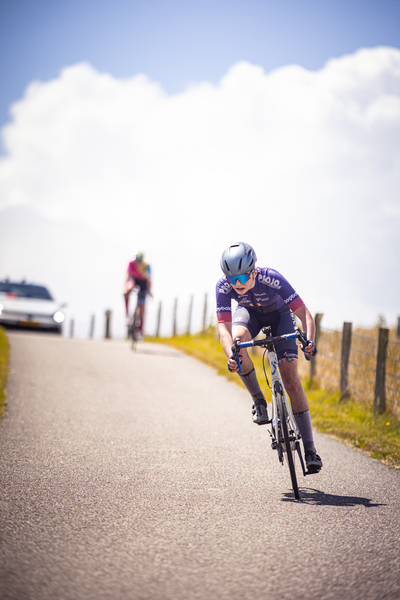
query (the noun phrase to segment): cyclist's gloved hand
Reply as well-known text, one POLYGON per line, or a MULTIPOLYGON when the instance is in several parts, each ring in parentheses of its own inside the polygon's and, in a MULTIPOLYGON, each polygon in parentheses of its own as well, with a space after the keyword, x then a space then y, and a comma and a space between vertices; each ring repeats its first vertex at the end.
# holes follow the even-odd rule
POLYGON ((228 370, 231 372, 238 372, 240 375, 241 371, 241 367, 240 363, 242 362, 242 359, 240 355, 239 358, 238 363, 235 359, 234 355, 233 355, 228 359, 227 364, 228 370), (236 369, 232 364, 232 368, 230 365, 230 361, 232 361, 235 363, 236 369))
POLYGON ((307 340, 307 346, 302 345, 302 351, 304 352, 306 360, 310 361, 312 357, 316 355, 317 351, 315 343, 309 340, 307 340), (310 353, 310 349, 309 347, 311 344, 311 355, 310 353))

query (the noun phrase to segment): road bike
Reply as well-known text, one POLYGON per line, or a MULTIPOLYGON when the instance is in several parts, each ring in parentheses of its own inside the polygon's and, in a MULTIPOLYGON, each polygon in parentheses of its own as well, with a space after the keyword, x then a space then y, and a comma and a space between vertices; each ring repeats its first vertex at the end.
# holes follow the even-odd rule
MULTIPOLYGON (((238 365, 238 373, 241 373, 239 353, 241 349, 258 346, 265 348, 263 359, 264 374, 272 393, 272 419, 268 422, 271 426, 269 433, 272 439, 271 445, 272 449, 277 451, 279 460, 283 466, 286 462, 289 469, 294 496, 298 500, 300 496, 296 473, 296 456, 297 454, 304 476, 318 471, 306 471, 300 444, 301 436, 298 428, 280 375, 275 345, 282 341, 297 338, 302 345, 304 349, 309 342, 306 338, 306 334, 297 327, 293 333, 272 337, 271 327, 266 327, 261 330, 266 336, 260 339, 256 339, 246 342, 241 342, 237 337, 232 347, 232 357, 238 365), (265 357, 266 353, 271 369, 271 386, 269 383, 265 367, 265 357)), ((311 359, 306 356, 307 361, 311 359)))
POLYGON ((140 289, 137 285, 134 290, 137 294, 137 299, 136 306, 132 314, 129 318, 128 325, 127 337, 131 342, 131 349, 136 351, 137 343, 140 338, 140 334, 142 322, 140 312, 140 303, 141 297, 140 293, 140 289))

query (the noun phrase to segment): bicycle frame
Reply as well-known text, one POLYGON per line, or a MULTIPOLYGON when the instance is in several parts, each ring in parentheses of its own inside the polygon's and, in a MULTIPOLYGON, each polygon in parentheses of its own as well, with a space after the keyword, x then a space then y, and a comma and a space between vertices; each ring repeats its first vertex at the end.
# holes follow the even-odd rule
POLYGON ((271 369, 271 376, 272 382, 271 386, 273 410, 273 416, 272 423, 275 432, 279 432, 278 423, 278 414, 275 388, 274 384, 277 380, 282 385, 283 397, 287 413, 292 431, 294 432, 295 440, 300 440, 301 436, 296 424, 292 411, 290 403, 288 400, 286 392, 279 370, 277 355, 275 350, 269 350, 267 354, 271 369))
POLYGON ((128 336, 131 340, 131 346, 132 350, 135 350, 137 344, 139 327, 141 323, 140 310, 140 289, 137 285, 132 291, 136 292, 136 305, 132 315, 129 320, 128 331, 128 336))
POLYGON ((239 355, 240 349, 258 346, 266 347, 267 351, 268 361, 271 368, 271 385, 273 412, 273 416, 271 420, 272 432, 269 432, 272 438, 272 448, 277 450, 280 462, 283 464, 283 452, 297 451, 304 476, 308 474, 305 468, 304 461, 301 453, 300 444, 301 435, 297 426, 286 392, 279 369, 278 363, 278 359, 275 348, 275 343, 286 340, 296 338, 300 340, 305 348, 308 342, 304 333, 296 326, 295 332, 274 337, 271 336, 271 328, 267 327, 262 330, 266 335, 265 339, 253 340, 246 342, 242 342, 237 338, 232 348, 233 356, 237 363, 239 368, 238 372, 241 373, 241 366, 239 360, 239 355), (277 404, 276 391, 277 384, 282 390, 283 401, 288 420, 290 441, 291 448, 287 449, 281 432, 281 420, 284 416, 280 415, 277 404))

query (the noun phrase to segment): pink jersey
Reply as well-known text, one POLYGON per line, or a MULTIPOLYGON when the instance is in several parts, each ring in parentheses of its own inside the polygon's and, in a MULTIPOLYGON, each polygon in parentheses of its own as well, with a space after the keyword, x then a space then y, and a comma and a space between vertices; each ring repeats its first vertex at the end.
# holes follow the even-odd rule
POLYGON ((129 263, 127 271, 129 276, 130 277, 136 280, 144 280, 150 278, 150 267, 145 261, 138 262, 135 260, 129 263))

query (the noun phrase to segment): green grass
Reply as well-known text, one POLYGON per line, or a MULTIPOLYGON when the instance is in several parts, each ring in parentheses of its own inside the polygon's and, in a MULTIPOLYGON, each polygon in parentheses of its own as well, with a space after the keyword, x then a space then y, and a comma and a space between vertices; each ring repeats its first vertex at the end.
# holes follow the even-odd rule
MULTIPOLYGON (((389 413, 374 417, 372 399, 370 404, 350 400, 345 402, 339 402, 340 394, 321 389, 310 389, 305 380, 304 385, 307 392, 313 424, 316 429, 367 453, 372 457, 384 462, 394 469, 400 469, 400 419, 389 413)), ((225 355, 215 335, 215 331, 211 328, 207 332, 191 335, 184 335, 171 338, 153 338, 154 341, 172 346, 198 359, 215 368, 219 374, 236 383, 242 385, 238 377, 227 370, 225 355)), ((268 401, 270 401, 270 391, 267 386, 263 372, 261 355, 252 356, 257 373, 260 385, 268 401)))
POLYGON ((4 414, 6 406, 6 396, 5 389, 6 387, 9 369, 9 344, 7 336, 4 328, 0 327, 0 419, 4 414))
POLYGON ((354 447, 367 452, 372 457, 383 461, 396 469, 400 469, 400 422, 397 417, 387 412, 375 417, 372 400, 370 405, 363 402, 349 400, 345 402, 339 402, 340 393, 333 394, 325 390, 307 390, 312 415, 313 423, 318 430, 341 440, 354 447))
MULTIPOLYGON (((327 390, 319 389, 307 389, 307 393, 314 427, 320 431, 368 453, 372 457, 383 461, 395 469, 400 469, 400 420, 388 412, 375 418, 371 399, 371 405, 350 400, 344 403, 339 401, 339 393, 333 394, 327 390)), ((186 335, 169 338, 153 338, 154 341, 172 346, 198 359, 215 368, 217 372, 236 384, 242 385, 237 375, 228 372, 226 365, 226 359, 220 344, 216 339, 214 329, 209 331, 190 336, 186 335)), ((5 330, 0 326, 0 417, 4 415, 6 404, 6 397, 5 390, 9 369, 9 344, 5 330)), ((270 400, 270 392, 264 378, 262 366, 262 359, 260 355, 252 356, 258 374, 261 387, 267 399, 270 400)))

